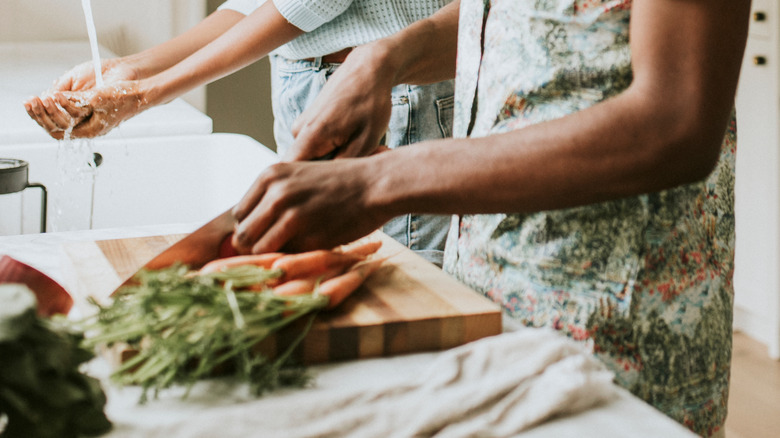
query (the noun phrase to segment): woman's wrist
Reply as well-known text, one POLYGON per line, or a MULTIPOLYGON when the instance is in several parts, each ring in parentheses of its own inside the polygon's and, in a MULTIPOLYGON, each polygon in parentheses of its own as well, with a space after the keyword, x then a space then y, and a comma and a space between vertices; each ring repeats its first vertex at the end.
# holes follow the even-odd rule
POLYGON ((150 77, 136 81, 134 92, 135 94, 139 112, 147 109, 151 107, 166 103, 174 98, 176 96, 168 98, 164 88, 154 75, 150 77))
POLYGON ((164 70, 169 66, 158 61, 155 56, 146 52, 142 52, 126 56, 119 59, 122 65, 130 69, 134 72, 136 81, 137 80, 148 78, 164 70))

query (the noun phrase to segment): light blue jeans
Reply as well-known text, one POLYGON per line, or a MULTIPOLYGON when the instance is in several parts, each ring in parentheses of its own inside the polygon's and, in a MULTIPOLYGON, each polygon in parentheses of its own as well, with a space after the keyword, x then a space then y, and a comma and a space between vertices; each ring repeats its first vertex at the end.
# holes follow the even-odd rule
MULTIPOLYGON (((385 144, 391 148, 396 148, 427 140, 451 137, 452 132, 454 81, 447 81, 423 86, 399 85, 392 90, 392 113, 385 144)), ((302 60, 289 60, 277 55, 271 55, 272 85, 272 101, 274 117, 274 133, 278 154, 283 154, 294 141, 291 131, 293 122, 314 100, 328 79, 340 65, 323 63, 318 57, 314 61, 302 60)), ((451 216, 411 214, 393 218, 382 227, 384 232, 436 265, 441 266, 445 243, 451 216)))

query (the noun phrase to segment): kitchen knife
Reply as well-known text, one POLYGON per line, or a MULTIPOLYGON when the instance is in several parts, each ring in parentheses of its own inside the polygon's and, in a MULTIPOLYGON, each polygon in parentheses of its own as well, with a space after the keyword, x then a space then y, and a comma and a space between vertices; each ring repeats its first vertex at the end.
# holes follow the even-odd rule
POLYGON ((199 268, 211 260, 237 254, 231 245, 230 238, 234 229, 235 221, 231 212, 231 208, 213 219, 201 227, 174 244, 145 264, 143 268, 153 270, 168 267, 177 262, 187 265, 194 269, 199 268))
POLYGON ((234 219, 230 208, 204 225, 172 245, 149 261, 134 274, 127 279, 110 294, 113 295, 124 286, 132 283, 138 272, 145 270, 156 270, 166 268, 176 263, 182 263, 196 270, 208 262, 218 258, 225 257, 238 254, 233 248, 230 239, 234 230, 234 219))

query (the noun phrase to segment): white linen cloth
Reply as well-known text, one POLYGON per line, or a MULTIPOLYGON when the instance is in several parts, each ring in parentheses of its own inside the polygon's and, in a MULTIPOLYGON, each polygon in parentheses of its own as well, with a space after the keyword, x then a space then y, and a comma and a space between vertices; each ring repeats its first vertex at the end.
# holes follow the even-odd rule
POLYGON ((613 374, 579 344, 552 331, 528 329, 487 338, 441 353, 418 374, 405 374, 402 378, 376 382, 369 387, 320 390, 316 388, 292 390, 281 398, 248 400, 242 403, 216 406, 176 420, 134 428, 131 435, 123 435, 121 424, 110 436, 181 437, 282 437, 286 438, 321 437, 494 437, 511 436, 551 418, 585 410, 606 401, 616 395, 616 387, 612 382, 613 374))

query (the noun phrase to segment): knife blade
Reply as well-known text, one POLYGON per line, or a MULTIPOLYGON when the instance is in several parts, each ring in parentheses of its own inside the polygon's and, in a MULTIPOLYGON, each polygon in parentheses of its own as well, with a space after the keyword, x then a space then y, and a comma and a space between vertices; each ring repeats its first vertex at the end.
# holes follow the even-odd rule
POLYGON ((153 258, 116 288, 110 295, 114 295, 125 286, 132 283, 137 274, 143 270, 156 270, 169 267, 176 263, 182 263, 193 269, 198 269, 210 261, 220 258, 237 254, 230 243, 230 238, 234 230, 234 220, 231 208, 222 213, 169 247, 153 258))
POLYGON ((235 221, 229 208, 228 210, 217 216, 204 225, 172 245, 145 264, 143 268, 152 270, 168 267, 177 262, 185 264, 194 269, 199 268, 208 262, 227 255, 224 247, 226 239, 233 233, 235 221))
MULTIPOLYGON (((233 233, 233 227, 235 220, 230 208, 172 245, 149 261, 119 285, 111 294, 112 296, 125 286, 132 283, 137 274, 143 270, 153 270, 166 268, 178 262, 186 265, 195 270, 215 259, 234 254, 227 254, 225 247, 231 241, 227 240, 233 233)), ((227 248, 232 250, 232 245, 227 248)))

